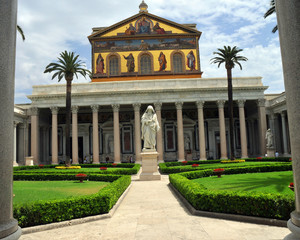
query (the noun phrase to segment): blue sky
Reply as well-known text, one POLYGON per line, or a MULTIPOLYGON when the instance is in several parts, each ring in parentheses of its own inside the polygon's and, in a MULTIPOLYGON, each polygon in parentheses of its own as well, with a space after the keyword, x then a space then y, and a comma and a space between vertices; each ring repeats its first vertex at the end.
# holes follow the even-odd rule
MULTIPOLYGON (((226 72, 223 65, 219 68, 215 65, 210 64, 210 59, 214 57, 213 52, 225 45, 236 46, 245 50, 240 54, 250 59, 243 64, 243 71, 238 68, 233 70, 233 77, 250 76, 263 76, 263 84, 269 87, 266 93, 279 93, 284 91, 284 87, 278 33, 273 34, 271 30, 277 24, 275 15, 264 20, 263 16, 269 7, 269 0, 254 0, 250 1, 240 0, 174 0, 166 2, 159 0, 146 0, 149 12, 160 17, 179 23, 197 23, 197 29, 203 33, 199 41, 201 66, 203 73, 203 78, 226 77, 226 72)), ((31 102, 26 96, 31 94, 33 85, 40 85, 57 83, 57 79, 51 81, 51 74, 43 74, 45 67, 51 62, 55 61, 63 50, 73 51, 80 55, 80 59, 84 61, 89 69, 91 68, 91 47, 87 38, 91 33, 93 27, 102 27, 109 26, 138 13, 141 0, 106 1, 90 0, 83 2, 79 0, 66 0, 60 1, 44 0, 40 1, 32 0, 20 0, 18 8, 18 24, 22 27, 26 37, 25 43, 18 34, 17 39, 15 94, 15 103, 26 103, 31 102)), ((89 79, 79 78, 73 82, 89 82, 89 79)), ((65 84, 63 80, 60 84, 65 84)))

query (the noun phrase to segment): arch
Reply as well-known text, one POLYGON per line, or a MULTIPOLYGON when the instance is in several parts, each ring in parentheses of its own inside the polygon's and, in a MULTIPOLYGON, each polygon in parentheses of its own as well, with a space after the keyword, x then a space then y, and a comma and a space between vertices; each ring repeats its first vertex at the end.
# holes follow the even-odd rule
POLYGON ((106 68, 107 76, 116 76, 121 74, 121 59, 119 54, 115 53, 110 53, 112 54, 107 55, 106 60, 106 68))
POLYGON ((138 72, 140 75, 149 74, 153 74, 153 55, 149 52, 147 51, 143 51, 145 52, 141 52, 138 56, 138 72))
POLYGON ((186 71, 185 66, 185 56, 183 52, 179 50, 176 50, 172 52, 170 56, 171 62, 171 72, 176 73, 184 73, 186 71))

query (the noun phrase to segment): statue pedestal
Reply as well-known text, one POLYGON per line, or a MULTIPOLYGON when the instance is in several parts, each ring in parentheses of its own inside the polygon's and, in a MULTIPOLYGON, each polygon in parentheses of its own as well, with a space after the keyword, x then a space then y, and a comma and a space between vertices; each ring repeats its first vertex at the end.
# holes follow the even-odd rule
POLYGON ((275 150, 272 146, 271 148, 267 148, 267 157, 275 157, 275 150))
POLYGON ((156 149, 143 149, 142 154, 141 152, 142 164, 142 172, 140 176, 140 180, 143 181, 161 180, 161 176, 159 172, 158 171, 157 161, 158 153, 154 150, 156 149))

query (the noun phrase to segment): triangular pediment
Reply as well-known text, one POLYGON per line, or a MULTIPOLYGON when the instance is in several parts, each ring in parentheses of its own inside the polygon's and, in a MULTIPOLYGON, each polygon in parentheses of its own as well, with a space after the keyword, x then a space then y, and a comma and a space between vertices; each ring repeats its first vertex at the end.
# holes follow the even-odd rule
POLYGON ((174 35, 172 34, 180 35, 196 35, 200 36, 201 32, 190 26, 194 25, 189 25, 179 24, 146 12, 142 12, 115 24, 109 27, 103 28, 98 28, 94 29, 94 33, 88 37, 90 41, 95 40, 100 38, 121 37, 148 36, 174 35))

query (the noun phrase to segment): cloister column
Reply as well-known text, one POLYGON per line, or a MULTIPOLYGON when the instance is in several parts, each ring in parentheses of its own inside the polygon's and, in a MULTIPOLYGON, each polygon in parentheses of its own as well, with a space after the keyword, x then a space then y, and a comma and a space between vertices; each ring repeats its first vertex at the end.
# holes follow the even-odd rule
POLYGON ((58 107, 54 106, 50 108, 52 113, 52 140, 51 144, 52 148, 52 164, 58 164, 58 127, 57 116, 59 109, 58 107))
POLYGON ((116 163, 120 163, 120 135, 119 118, 119 114, 120 104, 114 104, 112 105, 113 111, 114 129, 114 162, 116 163))
POLYGON ((291 213, 291 217, 288 223, 288 228, 293 232, 285 238, 286 240, 291 239, 300 239, 300 137, 299 133, 300 125, 300 95, 299 91, 300 87, 300 74, 299 70, 300 62, 300 31, 299 27, 300 17, 300 0, 275 0, 276 10, 281 51, 283 67, 284 80, 285 84, 287 109, 288 113, 289 128, 292 158, 295 193, 295 199, 296 209, 291 213))
POLYGON ((134 105, 133 103, 134 111, 135 129, 135 147, 136 163, 140 163, 141 165, 141 131, 140 114, 140 110, 141 104, 139 103, 135 103, 134 105))
POLYGON ((1 0, 0 15, 0 34, 1 38, 0 45, 0 73, 1 71, 0 80, 0 100, 1 104, 0 113, 1 134, 0 143, 0 182, 1 180, 0 189, 0 239, 5 240, 14 240, 19 238, 21 234, 21 230, 18 226, 18 222, 13 218, 12 199, 12 184, 13 180, 12 176, 13 172, 13 158, 14 128, 13 124, 14 116, 14 84, 15 62, 16 27, 17 23, 16 19, 17 15, 17 0, 1 0))
POLYGON ((286 122, 286 112, 281 112, 282 127, 283 143, 283 155, 287 155, 288 154, 287 145, 287 137, 286 122))
POLYGON ((240 131, 241 149, 241 158, 248 158, 247 141, 246 125, 245 114, 244 108, 245 100, 238 100, 239 112, 240 131))
POLYGON ((14 121, 14 153, 13 162, 13 166, 18 166, 17 159, 17 127, 18 123, 14 121))
POLYGON ((160 127, 159 131, 157 133, 157 146, 158 158, 158 162, 164 162, 163 157, 163 140, 162 133, 163 131, 161 117, 161 111, 162 103, 160 102, 156 102, 158 103, 154 103, 156 113, 158 122, 160 127))
POLYGON ((39 135, 39 111, 37 107, 32 107, 31 110, 31 155, 33 158, 34 165, 37 165, 39 160, 39 141, 38 143, 39 135))
POLYGON ((183 125, 182 110, 183 102, 176 102, 175 105, 176 105, 177 113, 177 137, 178 157, 178 161, 183 161, 185 160, 184 155, 184 140, 183 125))
POLYGON ((95 163, 99 163, 99 135, 98 118, 98 113, 99 105, 93 105, 91 106, 93 113, 93 162, 95 163))
POLYGON ((266 117, 265 104, 265 99, 258 99, 257 104, 258 102, 258 107, 259 127, 260 151, 260 155, 264 157, 266 153, 266 141, 265 137, 267 129, 266 117))
POLYGON ((199 146, 200 156, 200 160, 207 160, 206 155, 206 146, 205 137, 204 120, 203 107, 205 102, 203 101, 197 101, 196 103, 198 111, 198 124, 199 146))
POLYGON ((73 164, 77 164, 79 163, 78 160, 78 111, 79 107, 74 105, 74 106, 71 107, 72 113, 72 162, 73 164))
POLYGON ((224 108, 225 100, 219 100, 217 101, 219 117, 220 140, 221 156, 220 158, 223 159, 227 159, 227 153, 226 136, 225 120, 224 113, 224 108))

